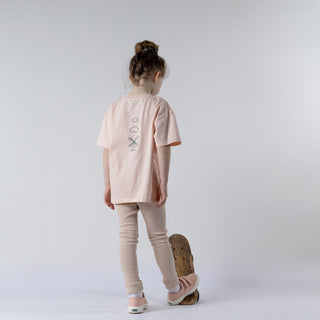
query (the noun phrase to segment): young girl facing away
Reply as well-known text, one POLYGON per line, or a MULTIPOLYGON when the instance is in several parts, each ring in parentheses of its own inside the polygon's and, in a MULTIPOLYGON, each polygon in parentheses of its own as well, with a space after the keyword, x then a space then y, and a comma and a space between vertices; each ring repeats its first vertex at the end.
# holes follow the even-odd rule
POLYGON ((140 209, 146 225, 148 236, 154 251, 156 261, 162 275, 162 280, 167 290, 167 301, 172 305, 177 305, 187 296, 193 293, 198 287, 199 277, 194 273, 179 278, 175 269, 174 259, 167 233, 165 203, 168 196, 167 188, 171 151, 171 146, 176 146, 181 144, 175 113, 165 99, 158 96, 166 71, 166 61, 158 55, 158 45, 146 40, 135 44, 135 53, 130 62, 129 77, 133 85, 131 92, 110 105, 105 114, 96 145, 103 147, 103 169, 105 186, 104 201, 112 210, 116 209, 119 220, 119 257, 129 301, 128 306, 128 313, 140 313, 147 308, 148 303, 144 294, 142 281, 139 276, 136 251, 138 240, 138 234, 137 215, 140 209))

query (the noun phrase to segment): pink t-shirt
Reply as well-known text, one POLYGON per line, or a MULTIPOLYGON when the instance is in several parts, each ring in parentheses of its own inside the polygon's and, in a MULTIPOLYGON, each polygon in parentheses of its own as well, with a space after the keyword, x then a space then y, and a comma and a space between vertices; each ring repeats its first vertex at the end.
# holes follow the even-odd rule
POLYGON ((112 104, 105 113, 100 132, 96 144, 101 147, 109 149, 109 161, 111 193, 111 203, 116 204, 130 202, 157 202, 157 190, 160 179, 157 152, 157 147, 166 145, 175 146, 180 145, 181 141, 174 111, 164 98, 150 94, 140 94, 138 95, 126 95, 112 104))

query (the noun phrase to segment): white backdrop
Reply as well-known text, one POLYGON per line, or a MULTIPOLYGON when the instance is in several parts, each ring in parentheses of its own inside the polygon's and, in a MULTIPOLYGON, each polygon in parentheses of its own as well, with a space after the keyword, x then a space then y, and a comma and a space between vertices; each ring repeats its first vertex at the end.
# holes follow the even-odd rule
MULTIPOLYGON (((320 99, 319 82, 320 78, 319 1, 138 1, 0 1, 1 171, 0 276, 4 284, 0 289, 7 290, 20 286, 35 288, 39 285, 58 286, 51 276, 55 272, 66 272, 68 276, 62 288, 77 273, 88 284, 115 276, 121 282, 119 286, 124 292, 118 257, 118 222, 116 214, 103 203, 102 149, 95 145, 104 113, 112 102, 129 92, 128 67, 136 42, 149 39, 160 45, 159 54, 168 62, 169 74, 159 95, 167 99, 176 114, 182 141, 181 146, 173 147, 168 189, 169 197, 166 204, 168 233, 182 233, 189 238, 194 255, 196 271, 209 283, 257 283, 273 281, 309 281, 319 267, 319 227, 320 99)), ((142 278, 148 268, 157 272, 155 258, 140 214, 139 219, 140 233, 138 255, 142 278)))

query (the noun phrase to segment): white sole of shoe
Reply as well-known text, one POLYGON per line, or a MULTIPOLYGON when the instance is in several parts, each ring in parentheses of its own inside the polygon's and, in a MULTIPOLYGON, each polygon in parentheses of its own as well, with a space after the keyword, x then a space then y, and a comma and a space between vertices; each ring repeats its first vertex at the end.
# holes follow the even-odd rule
POLYGON ((144 306, 128 306, 128 312, 131 313, 141 313, 145 310, 146 310, 148 305, 146 304, 142 305, 144 306))
POLYGON ((190 295, 197 290, 199 283, 199 276, 197 276, 197 280, 196 284, 194 288, 188 292, 187 292, 182 296, 178 299, 174 301, 167 300, 169 304, 173 305, 177 305, 178 304, 182 301, 183 301, 183 299, 189 295, 190 295))

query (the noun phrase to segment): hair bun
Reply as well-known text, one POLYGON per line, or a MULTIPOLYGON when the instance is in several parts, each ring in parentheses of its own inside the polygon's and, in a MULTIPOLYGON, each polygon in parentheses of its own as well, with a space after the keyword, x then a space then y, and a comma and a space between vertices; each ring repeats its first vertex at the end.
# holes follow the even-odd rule
POLYGON ((132 83, 137 86, 140 85, 140 79, 151 79, 155 73, 160 71, 163 78, 166 76, 167 68, 166 61, 162 57, 158 55, 158 50, 159 46, 152 41, 144 40, 135 44, 135 53, 130 61, 129 70, 129 76, 132 83))
POLYGON ((143 51, 147 51, 154 52, 156 54, 158 54, 158 48, 160 47, 153 42, 146 40, 144 40, 144 41, 136 43, 135 46, 135 53, 137 54, 143 51))

